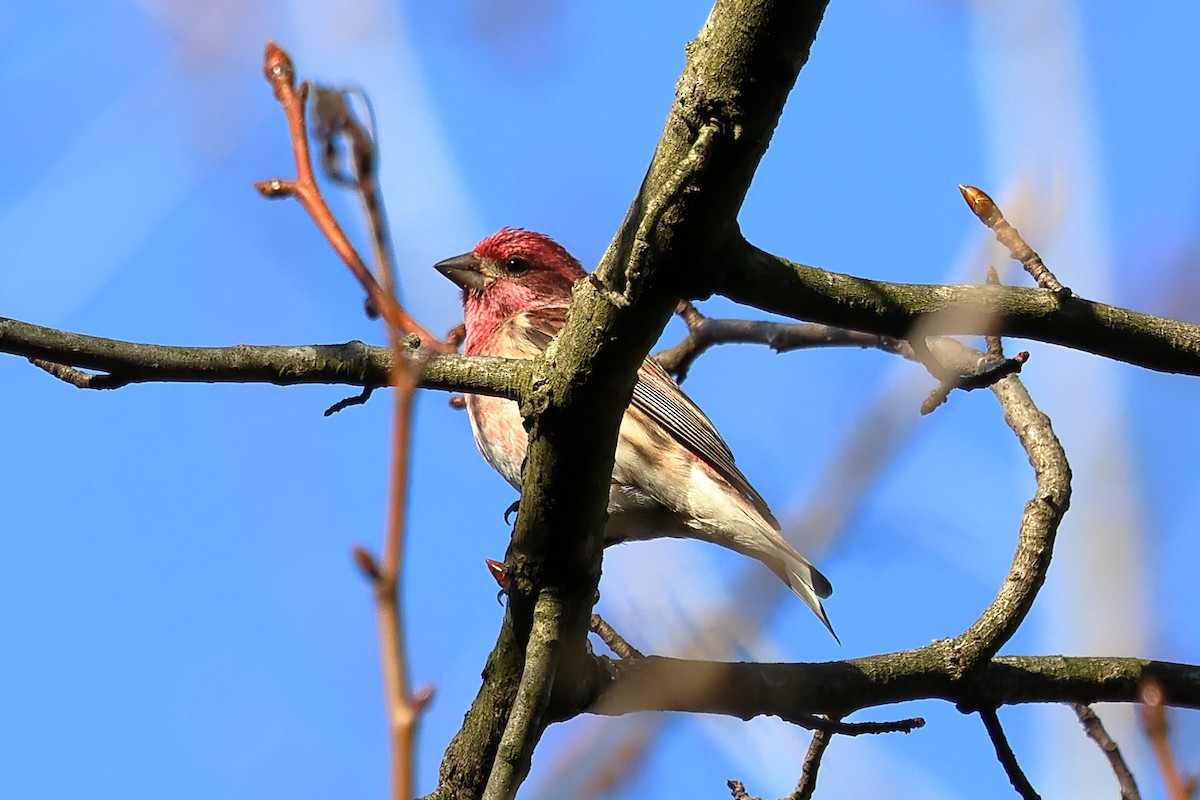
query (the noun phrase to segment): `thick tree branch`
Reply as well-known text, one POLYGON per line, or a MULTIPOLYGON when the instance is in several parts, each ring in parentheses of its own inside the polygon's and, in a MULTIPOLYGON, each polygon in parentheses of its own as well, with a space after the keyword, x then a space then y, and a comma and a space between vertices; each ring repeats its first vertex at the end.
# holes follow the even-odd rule
MULTIPOLYGON (((721 251, 736 228, 736 214, 814 37, 826 3, 749 0, 718 0, 702 32, 689 46, 688 59, 664 132, 639 193, 595 273, 576 287, 565 327, 534 367, 534 377, 522 408, 530 433, 518 519, 505 566, 510 579, 509 608, 498 649, 515 633, 518 642, 529 639, 534 598, 550 594, 561 604, 561 661, 554 679, 557 693, 580 694, 592 665, 584 646, 599 579, 603 529, 619 421, 631 395, 637 368, 669 318, 690 265, 707 263, 696 256, 721 251)), ((480 786, 449 782, 451 766, 445 762, 437 797, 478 796, 480 786)), ((472 706, 462 730, 484 728, 476 713, 510 717, 511 698, 498 707, 472 706)), ((526 683, 511 673, 486 675, 480 697, 496 697, 492 682, 526 683)), ((479 758, 462 747, 452 747, 446 758, 479 758)), ((476 752, 495 753, 494 740, 474 742, 476 752)), ((543 725, 527 725, 531 749, 543 725)), ((507 660, 503 666, 523 670, 534 666, 507 660)), ((566 702, 567 707, 585 701, 582 696, 566 702)))
POLYGON ((587 713, 618 715, 648 710, 722 714, 745 719, 766 715, 790 721, 813 714, 847 715, 862 709, 913 700, 941 699, 972 708, 1036 702, 1094 703, 1099 702, 1136 702, 1139 683, 1148 676, 1158 679, 1167 690, 1172 705, 1200 709, 1200 666, 1142 659, 1113 657, 997 656, 978 669, 973 679, 964 679, 954 664, 954 651, 950 640, 942 640, 922 648, 842 661, 818 663, 747 663, 695 661, 655 656, 625 660, 597 659, 609 683, 603 696, 587 713))
POLYGON ((1159 371, 1200 375, 1200 326, 1085 300, 1077 296, 1061 299, 1051 290, 1000 286, 899 284, 858 278, 791 262, 741 242, 730 256, 733 264, 716 290, 735 301, 788 316, 886 336, 906 338, 919 324, 921 335, 952 334, 998 334, 1056 344, 1159 371))

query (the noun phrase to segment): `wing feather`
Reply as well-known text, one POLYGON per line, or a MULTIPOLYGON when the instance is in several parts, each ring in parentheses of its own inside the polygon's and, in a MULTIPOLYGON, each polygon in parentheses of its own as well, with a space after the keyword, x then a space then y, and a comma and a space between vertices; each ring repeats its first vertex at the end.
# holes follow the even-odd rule
POLYGON ((648 357, 639 369, 638 380, 633 393, 633 404, 657 422, 675 439, 711 467, 737 490, 771 526, 778 530, 780 526, 762 497, 737 467, 732 453, 707 416, 685 393, 653 357, 648 357))
MULTIPOLYGON (((639 368, 638 379, 633 391, 632 404, 660 425, 669 435, 702 460, 739 492, 772 527, 779 531, 780 525, 761 496, 737 467, 732 452, 709 419, 653 357, 648 357, 639 368)), ((566 306, 558 307, 541 307, 536 315, 528 315, 524 334, 542 350, 565 323, 566 306)))

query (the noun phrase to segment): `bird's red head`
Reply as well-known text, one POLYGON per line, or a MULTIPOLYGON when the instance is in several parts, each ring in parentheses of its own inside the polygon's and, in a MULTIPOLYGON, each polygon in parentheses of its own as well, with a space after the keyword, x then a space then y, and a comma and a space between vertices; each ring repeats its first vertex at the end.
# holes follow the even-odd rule
POLYGON ((579 263, 568 251, 547 235, 518 228, 503 228, 478 243, 473 252, 479 258, 510 267, 510 278, 525 275, 556 276, 566 281, 569 286, 585 274, 579 263))
POLYGON ((570 300, 570 292, 574 282, 586 274, 576 259, 563 247, 546 235, 517 228, 504 228, 480 241, 473 251, 438 263, 435 267, 464 290, 463 301, 468 337, 493 329, 505 319, 540 306, 566 306, 570 300))

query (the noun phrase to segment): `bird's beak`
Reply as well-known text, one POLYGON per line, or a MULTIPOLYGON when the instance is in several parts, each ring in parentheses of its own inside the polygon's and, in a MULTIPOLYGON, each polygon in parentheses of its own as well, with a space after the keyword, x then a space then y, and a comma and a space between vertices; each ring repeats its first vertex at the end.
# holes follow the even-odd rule
POLYGON ((460 287, 468 291, 483 291, 490 281, 480 270, 480 259, 473 253, 466 253, 444 260, 434 265, 437 270, 460 287))

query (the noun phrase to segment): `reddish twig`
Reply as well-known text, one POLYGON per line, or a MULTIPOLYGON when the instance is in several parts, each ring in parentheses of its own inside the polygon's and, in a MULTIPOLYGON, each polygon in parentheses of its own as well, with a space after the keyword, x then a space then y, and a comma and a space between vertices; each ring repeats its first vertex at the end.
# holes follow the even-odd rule
POLYGON ((404 621, 400 608, 400 579, 403 561, 404 521, 407 503, 408 472, 411 431, 412 403, 422 366, 419 362, 415 364, 401 356, 401 341, 395 329, 389 326, 389 339, 395 355, 391 381, 394 388, 394 409, 392 431, 392 463, 390 472, 383 560, 381 565, 365 548, 355 547, 354 556, 364 574, 371 582, 375 600, 385 696, 389 725, 392 774, 392 800, 406 800, 413 796, 416 722, 433 695, 433 687, 427 686, 413 694, 410 690, 404 621))
POLYGON ((1142 681, 1138 691, 1139 714, 1144 732, 1152 745, 1169 800, 1190 800, 1195 794, 1197 785, 1195 776, 1185 776, 1180 773, 1168 738, 1169 728, 1165 712, 1166 699, 1162 685, 1155 679, 1149 678, 1142 681))
POLYGON ((313 171, 304 110, 309 88, 307 81, 296 85, 294 66, 288 54, 272 42, 267 43, 264 61, 264 73, 285 113, 295 158, 297 177, 290 181, 278 179, 255 182, 255 188, 267 198, 295 197, 301 204, 367 293, 370 301, 394 330, 418 335, 426 348, 446 353, 451 349, 412 318, 372 275, 337 222, 320 192, 313 171))
MULTIPOLYGON (((400 597, 413 399, 425 361, 406 357, 401 334, 416 334, 426 349, 447 352, 452 350, 409 316, 396 299, 394 277, 384 224, 373 220, 372 225, 379 280, 367 269, 326 204, 313 174, 304 113, 309 86, 306 82, 296 87, 293 63, 287 53, 270 41, 265 51, 264 72, 287 118, 297 171, 295 181, 272 180, 254 184, 265 197, 296 197, 367 292, 369 308, 379 311, 387 323, 387 339, 394 358, 390 378, 394 400, 391 448, 392 452, 382 564, 363 547, 354 548, 354 557, 372 586, 376 607, 385 697, 390 732, 391 794, 392 800, 406 800, 413 796, 416 723, 432 696, 432 686, 413 693, 410 689, 406 643, 400 597)), ((368 205, 378 200, 373 175, 374 149, 359 128, 360 137, 354 142, 355 172, 358 187, 368 205)), ((331 411, 366 398, 369 388, 359 397, 338 404, 331 411)), ((338 130, 348 130, 349 123, 341 119, 338 130)))
POLYGON ((968 205, 976 216, 993 231, 998 241, 1009 250, 1011 257, 1019 262, 1034 279, 1040 287, 1053 291, 1060 300, 1066 300, 1072 296, 1071 290, 1061 284, 1046 266, 1040 257, 1025 241, 1016 228, 1007 222, 997 205, 986 193, 976 187, 959 184, 959 189, 968 205))

